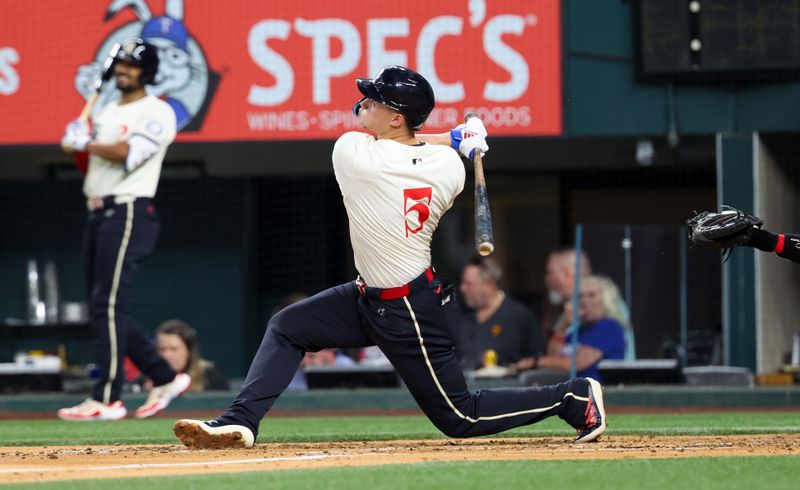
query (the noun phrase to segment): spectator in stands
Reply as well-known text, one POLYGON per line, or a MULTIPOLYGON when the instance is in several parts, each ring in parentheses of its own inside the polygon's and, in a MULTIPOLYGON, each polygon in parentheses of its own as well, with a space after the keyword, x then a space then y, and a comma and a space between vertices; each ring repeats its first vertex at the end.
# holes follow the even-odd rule
MULTIPOLYGON (((578 314, 580 319, 576 363, 578 377, 590 377, 601 380, 597 366, 602 359, 623 359, 625 354, 624 324, 623 314, 619 308, 621 302, 618 289, 609 277, 595 275, 587 278, 581 282, 581 288, 578 314)), ((554 333, 548 345, 547 355, 535 359, 530 368, 538 368, 559 369, 567 371, 571 370, 572 354, 572 345, 570 337, 554 333)), ((567 303, 565 310, 565 319, 568 324, 572 321, 571 305, 567 303)))
MULTIPOLYGON (((548 300, 551 305, 557 308, 557 314, 550 316, 556 318, 553 322, 545 319, 546 332, 552 333, 565 327, 563 321, 564 305, 570 302, 574 292, 577 254, 572 246, 555 250, 549 255, 546 266, 546 273, 544 279, 548 294, 548 300)), ((592 274, 591 263, 586 253, 582 250, 580 269, 582 280, 592 274)))
MULTIPOLYGON (((576 250, 571 246, 567 246, 552 251, 547 260, 544 281, 547 289, 548 301, 550 308, 545 308, 543 322, 545 331, 549 337, 558 336, 564 337, 569 330, 572 316, 566 316, 565 311, 570 308, 575 286, 577 266, 577 257, 576 250)), ((586 252, 582 250, 580 267, 581 281, 591 275, 591 263, 586 252)), ((522 359, 510 367, 517 371, 522 371, 534 368, 534 358, 530 357, 522 359)))
MULTIPOLYGON (((549 256, 546 268, 545 283, 547 287, 549 302, 560 309, 555 322, 549 322, 545 319, 546 330, 552 336, 566 336, 570 333, 571 317, 567 318, 564 314, 565 309, 571 306, 571 301, 575 286, 575 273, 577 268, 576 257, 576 251, 572 246, 553 251, 549 256)), ((636 360, 634 333, 628 306, 619 294, 617 294, 618 304, 611 309, 619 314, 620 323, 625 326, 624 330, 626 347, 625 360, 636 360)), ((586 251, 581 252, 581 281, 592 274, 592 266, 586 251)), ((525 364, 517 367, 525 370, 525 364)))
POLYGON ((370 346, 363 348, 357 350, 358 363, 361 365, 376 366, 388 366, 392 364, 380 348, 377 346, 370 346))
POLYGON ((301 362, 301 367, 314 366, 324 366, 328 365, 343 366, 352 366, 356 364, 354 360, 339 349, 331 348, 323 349, 317 352, 307 352, 301 362))
MULTIPOLYGON (((308 366, 330 365, 345 366, 350 366, 355 364, 354 360, 339 349, 323 349, 317 352, 306 352, 302 361, 287 389, 298 391, 307 390, 308 386, 304 372, 304 368, 308 366)), ((286 295, 276 307, 272 311, 273 316, 288 306, 298 303, 308 298, 308 294, 298 291, 286 295)))
POLYGON ((458 333, 457 352, 463 368, 471 370, 481 367, 487 350, 495 350, 498 366, 508 366, 524 358, 529 358, 544 353, 546 346, 545 336, 535 315, 523 304, 509 297, 499 286, 503 271, 496 262, 490 258, 475 257, 463 268, 460 290, 463 301, 470 311, 463 316, 458 333))
POLYGON ((332 348, 328 348, 315 352, 306 352, 298 370, 287 388, 287 389, 300 391, 308 389, 308 385, 305 374, 305 369, 309 366, 352 366, 356 364, 354 360, 339 349, 332 348))
POLYGON ((195 329, 183 321, 174 319, 163 322, 156 330, 156 345, 159 355, 164 358, 173 369, 178 372, 186 372, 191 376, 193 381, 189 391, 195 392, 225 390, 231 389, 228 381, 214 363, 201 357, 199 344, 195 329))

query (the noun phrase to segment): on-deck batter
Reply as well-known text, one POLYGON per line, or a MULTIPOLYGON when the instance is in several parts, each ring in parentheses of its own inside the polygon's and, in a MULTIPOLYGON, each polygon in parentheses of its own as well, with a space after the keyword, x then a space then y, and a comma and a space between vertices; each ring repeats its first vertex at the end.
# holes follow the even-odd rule
POLYGON ((430 245, 437 223, 463 188, 466 173, 458 155, 450 146, 471 157, 475 150, 486 152, 485 129, 477 117, 446 134, 416 135, 434 106, 434 94, 428 82, 419 74, 404 67, 388 66, 375 79, 357 79, 357 86, 364 97, 352 108, 364 127, 376 136, 349 131, 338 139, 333 150, 334 169, 348 215, 356 266, 361 276, 355 280, 332 288, 282 310, 272 318, 239 395, 222 415, 211 421, 179 420, 174 425, 175 434, 189 447, 202 448, 253 446, 260 421, 289 383, 306 351, 378 345, 389 359, 425 414, 443 433, 453 437, 468 437, 495 433, 557 415, 578 430, 577 442, 599 438, 606 426, 601 387, 597 382, 585 377, 550 386, 469 392, 457 359, 451 333, 458 325, 459 318, 452 285, 438 280, 430 262, 430 245))
POLYGON ((88 151, 90 158, 83 188, 87 201, 88 214, 84 237, 84 267, 91 322, 96 338, 96 362, 100 373, 91 397, 79 405, 59 410, 57 415, 64 420, 117 420, 126 416, 127 411, 119 397, 124 379, 123 362, 126 354, 155 385, 144 405, 136 409, 136 418, 154 416, 190 386, 191 379, 187 374, 175 372, 157 353, 154 346, 127 309, 127 294, 139 264, 155 247, 159 225, 152 199, 155 195, 166 150, 176 135, 176 116, 168 104, 145 92, 145 84, 153 84, 158 68, 157 48, 137 38, 126 40, 116 55, 114 69, 117 87, 122 93, 120 100, 108 104, 94 119, 94 137, 84 122, 76 120, 68 124, 61 146, 70 151, 88 151))

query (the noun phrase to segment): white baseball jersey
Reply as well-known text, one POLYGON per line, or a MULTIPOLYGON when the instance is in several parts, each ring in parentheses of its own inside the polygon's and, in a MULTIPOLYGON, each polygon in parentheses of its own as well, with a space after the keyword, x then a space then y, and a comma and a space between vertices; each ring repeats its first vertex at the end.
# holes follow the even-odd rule
POLYGON ((112 144, 126 140, 130 146, 128 159, 125 163, 113 162, 94 154, 90 154, 88 171, 84 181, 83 192, 88 197, 100 197, 115 195, 117 202, 129 201, 138 197, 153 197, 156 192, 163 160, 168 146, 176 137, 176 118, 173 110, 167 103, 152 95, 147 96, 130 103, 120 105, 118 101, 110 102, 94 119, 94 141, 103 144, 112 144))
POLYGON ((455 198, 464 188, 465 170, 460 158, 452 148, 441 145, 405 145, 392 140, 376 140, 373 136, 358 132, 348 132, 340 137, 335 144, 332 157, 335 173, 347 212, 356 268, 369 286, 387 288, 405 285, 431 265, 430 248, 433 233, 441 217, 452 205, 455 198))

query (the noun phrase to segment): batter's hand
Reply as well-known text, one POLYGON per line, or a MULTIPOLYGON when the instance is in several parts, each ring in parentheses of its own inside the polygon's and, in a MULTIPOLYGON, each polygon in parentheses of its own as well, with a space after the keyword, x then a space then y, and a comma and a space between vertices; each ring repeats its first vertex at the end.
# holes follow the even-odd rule
POLYGON ((88 144, 91 140, 91 136, 89 133, 89 125, 84 121, 77 119, 70 122, 67 126, 63 137, 61 143, 62 148, 67 152, 71 153, 75 151, 85 151, 88 144))
POLYGON ((93 62, 79 67, 74 82, 75 88, 85 100, 88 100, 89 98, 96 90, 97 85, 103 73, 103 68, 99 63, 93 62))
POLYGON ((476 150, 485 154, 490 149, 486 141, 487 132, 484 125, 480 119, 476 117, 472 117, 467 120, 466 124, 461 124, 450 131, 451 139, 451 146, 459 151, 465 157, 472 161, 476 150))

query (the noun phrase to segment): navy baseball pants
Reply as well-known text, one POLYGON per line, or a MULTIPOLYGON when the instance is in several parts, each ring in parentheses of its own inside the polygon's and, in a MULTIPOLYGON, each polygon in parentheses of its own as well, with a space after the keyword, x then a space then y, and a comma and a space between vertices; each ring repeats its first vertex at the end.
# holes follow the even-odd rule
POLYGON ((84 270, 88 296, 90 320, 96 337, 96 362, 100 374, 92 394, 93 399, 106 403, 118 401, 124 377, 123 364, 125 356, 129 356, 136 366, 158 386, 172 381, 177 373, 157 353, 152 343, 129 312, 127 306, 127 296, 140 262, 154 250, 159 230, 159 223, 151 199, 139 198, 132 202, 115 204, 112 195, 103 199, 103 208, 89 212, 84 234, 84 270))
POLYGON ((455 300, 443 293, 440 280, 431 281, 424 274, 409 283, 411 294, 398 299, 380 300, 377 288, 360 289, 355 281, 334 287, 284 309, 271 319, 240 393, 224 414, 217 418, 220 422, 247 426, 257 435, 259 422, 291 381, 306 351, 316 351, 326 348, 350 348, 377 345, 392 363, 420 407, 436 427, 450 437, 469 437, 495 433, 534 422, 558 414, 575 428, 584 422, 588 384, 578 379, 551 386, 484 390, 470 393, 455 354, 452 331, 458 327, 458 309, 455 300))

